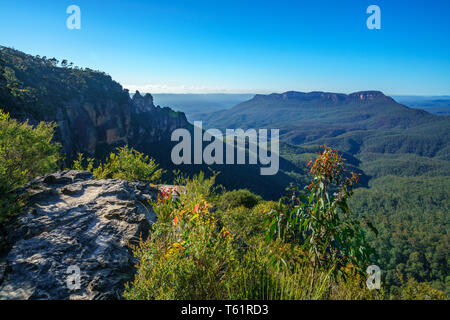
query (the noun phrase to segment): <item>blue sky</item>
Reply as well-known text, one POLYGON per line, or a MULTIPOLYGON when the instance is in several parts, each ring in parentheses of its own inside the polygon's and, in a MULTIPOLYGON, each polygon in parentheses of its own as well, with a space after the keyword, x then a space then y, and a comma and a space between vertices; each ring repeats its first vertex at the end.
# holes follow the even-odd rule
POLYGON ((18 49, 32 54, 69 60, 80 66, 105 71, 125 87, 146 92, 239 92, 264 93, 290 91, 327 91, 347 93, 362 90, 380 90, 388 94, 429 95, 450 95, 450 0, 420 0, 296 1, 210 0, 206 1, 172 0, 151 1, 123 0, 57 0, 1 0, 0 5, 0 44, 18 49), (81 8, 81 30, 67 30, 66 25, 66 8, 73 3, 81 8), (369 30, 366 26, 367 6, 377 4, 381 9, 381 30, 369 30))

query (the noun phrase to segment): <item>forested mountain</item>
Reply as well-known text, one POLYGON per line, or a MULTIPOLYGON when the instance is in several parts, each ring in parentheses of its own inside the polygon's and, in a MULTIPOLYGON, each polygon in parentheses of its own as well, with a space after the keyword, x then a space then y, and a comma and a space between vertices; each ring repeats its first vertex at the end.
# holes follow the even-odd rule
POLYGON ((178 113, 168 108, 161 108, 154 105, 151 95, 142 96, 138 93, 131 99, 127 90, 103 72, 73 67, 65 59, 60 63, 55 58, 35 57, 10 48, 0 47, 0 107, 19 120, 27 119, 32 123, 39 121, 53 121, 57 123, 57 139, 63 143, 63 148, 67 158, 72 160, 80 151, 100 159, 118 144, 141 145, 168 140, 173 129, 181 127, 187 127, 188 123, 183 113, 178 113))
MULTIPOLYGON (((450 117, 442 117, 430 114, 422 110, 412 109, 399 104, 392 99, 379 92, 373 91, 366 91, 348 95, 342 94, 319 92, 304 93, 298 92, 288 92, 281 94, 257 95, 252 99, 240 104, 229 110, 202 115, 200 119, 205 122, 206 126, 214 128, 236 127, 251 128, 279 128, 281 137, 284 141, 294 144, 327 144, 335 146, 341 150, 355 154, 359 152, 404 153, 414 153, 426 156, 434 156, 444 148, 450 137, 450 117)), ((440 155, 446 157, 445 153, 440 155)))

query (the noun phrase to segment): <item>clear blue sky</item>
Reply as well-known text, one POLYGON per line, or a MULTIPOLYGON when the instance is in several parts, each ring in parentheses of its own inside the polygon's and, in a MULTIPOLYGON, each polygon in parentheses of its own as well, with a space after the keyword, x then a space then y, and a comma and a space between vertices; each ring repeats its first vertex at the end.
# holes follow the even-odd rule
POLYGON ((148 1, 126 0, 57 0, 0 0, 0 45, 9 46, 32 54, 69 60, 80 66, 105 71, 127 88, 153 92, 281 92, 286 90, 349 92, 364 90, 380 90, 388 94, 429 95, 450 95, 450 0, 423 0, 293 1, 209 0, 205 1, 173 0, 148 1), (76 3, 81 9, 81 30, 67 30, 66 25, 66 7, 76 3), (373 3, 381 7, 381 30, 368 30, 366 8, 373 3))

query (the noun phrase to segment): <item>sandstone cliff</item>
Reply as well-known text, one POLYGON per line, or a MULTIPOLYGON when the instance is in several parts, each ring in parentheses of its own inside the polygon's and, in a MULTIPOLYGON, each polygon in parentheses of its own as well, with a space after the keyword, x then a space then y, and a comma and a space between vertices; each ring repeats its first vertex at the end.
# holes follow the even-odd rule
POLYGON ((57 123, 56 139, 61 142, 69 163, 79 152, 86 153, 100 160, 116 146, 127 144, 151 155, 151 143, 168 142, 173 129, 189 126, 184 113, 176 112, 168 108, 162 108, 154 105, 152 96, 148 94, 142 96, 138 91, 131 100, 129 92, 105 73, 88 69, 59 67, 56 60, 32 56, 16 50, 0 46, 0 108, 11 113, 12 117, 36 123, 40 121, 53 121, 57 123))
POLYGON ((95 104, 79 101, 74 101, 57 110, 58 140, 62 141, 65 153, 71 158, 79 152, 83 152, 100 158, 114 146, 127 144, 133 147, 143 144, 170 140, 170 134, 175 129, 189 126, 184 113, 178 113, 168 108, 161 108, 153 104, 153 97, 149 94, 143 96, 137 91, 133 98, 122 103, 114 100, 106 99, 99 103, 95 104))

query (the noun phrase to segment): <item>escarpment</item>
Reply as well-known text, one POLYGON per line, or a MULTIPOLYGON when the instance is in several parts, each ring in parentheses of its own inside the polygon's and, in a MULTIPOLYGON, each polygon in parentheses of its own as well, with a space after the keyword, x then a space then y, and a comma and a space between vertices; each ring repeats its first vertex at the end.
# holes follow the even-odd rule
POLYGON ((68 163, 80 153, 84 153, 101 160, 116 146, 127 145, 137 148, 142 152, 149 153, 155 147, 151 144, 170 141, 170 133, 177 128, 185 128, 189 126, 185 114, 154 105, 152 96, 148 94, 142 95, 138 92, 131 98, 129 92, 107 74, 87 68, 70 67, 66 64, 59 66, 57 59, 48 59, 26 54, 17 50, 0 46, 0 107, 4 112, 9 112, 13 118, 35 124, 40 121, 55 122, 57 126, 55 139, 61 143, 68 163))

